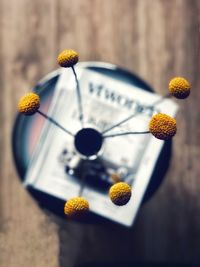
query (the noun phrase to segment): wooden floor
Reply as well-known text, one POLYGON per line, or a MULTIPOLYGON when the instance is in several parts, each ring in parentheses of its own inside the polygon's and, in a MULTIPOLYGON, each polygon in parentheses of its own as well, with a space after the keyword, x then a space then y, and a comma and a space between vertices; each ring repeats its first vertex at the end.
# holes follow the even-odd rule
POLYGON ((200 78, 200 60, 199 56, 200 40, 200 1, 195 0, 69 0, 0 0, 0 120, 1 124, 0 139, 0 267, 54 267, 59 266, 68 267, 87 262, 180 262, 184 263, 193 262, 200 262, 200 126, 200 78), (165 94, 168 82, 171 77, 178 75, 184 76, 191 81, 193 88, 190 98, 180 103, 180 109, 177 117, 179 130, 173 142, 173 153, 170 166, 164 182, 156 194, 140 211, 135 224, 130 230, 119 226, 91 225, 81 225, 67 222, 41 210, 22 186, 17 176, 12 159, 11 146, 11 133, 16 112, 16 105, 20 96, 27 91, 42 77, 49 72, 57 68, 56 57, 58 52, 65 48, 74 48, 79 52, 81 61, 96 60, 114 63, 133 71, 153 86, 158 93, 165 94))

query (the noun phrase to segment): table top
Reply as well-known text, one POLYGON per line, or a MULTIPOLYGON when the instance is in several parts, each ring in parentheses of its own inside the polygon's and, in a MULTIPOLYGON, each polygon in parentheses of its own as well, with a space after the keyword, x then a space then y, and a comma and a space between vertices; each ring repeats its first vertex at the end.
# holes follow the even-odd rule
POLYGON ((144 0, 74 0, 45 0, 41 1, 9 0, 0 0, 0 56, 1 60, 0 83, 1 87, 0 110, 0 120, 1 124, 0 141, 0 267, 67 266, 89 262, 179 262, 183 263, 200 262, 199 248, 200 244, 200 189, 199 172, 200 145, 199 74, 200 69, 199 52, 199 42, 200 2, 196 0, 156 0, 152 1, 144 0), (40 209, 35 201, 22 186, 15 169, 11 151, 11 135, 19 97, 30 90, 44 75, 57 68, 56 56, 64 48, 73 48, 79 52, 81 61, 101 61, 113 63, 134 72, 145 80, 159 93, 164 95, 170 78, 174 76, 185 76, 191 83, 193 88, 190 98, 179 102, 180 108, 177 116, 178 132, 173 141, 171 162, 162 185, 150 201, 143 206, 133 227, 129 229, 113 224, 89 224, 85 225, 66 221, 40 209))

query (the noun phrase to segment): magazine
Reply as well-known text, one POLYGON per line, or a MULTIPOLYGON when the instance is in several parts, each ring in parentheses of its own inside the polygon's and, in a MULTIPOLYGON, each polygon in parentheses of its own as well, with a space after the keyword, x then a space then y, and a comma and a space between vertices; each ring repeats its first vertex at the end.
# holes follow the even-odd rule
MULTIPOLYGON (((87 176, 84 182, 84 187, 81 195, 88 200, 90 205, 90 211, 127 226, 131 226, 138 210, 147 187, 164 142, 155 138, 150 134, 144 134, 142 135, 129 135, 106 138, 103 144, 103 150, 101 155, 97 159, 89 161, 87 176), (111 201, 108 194, 110 186, 113 184, 112 175, 115 173, 120 174, 120 179, 128 183, 132 188, 132 197, 128 204, 122 207, 115 206, 111 201)), ((131 131, 148 131, 148 123, 152 114, 159 112, 165 113, 173 117, 176 113, 177 109, 177 105, 170 99, 166 99, 154 107, 150 108, 154 102, 159 100, 161 96, 102 74, 85 68, 78 67, 76 68, 81 90, 85 127, 95 128, 100 132, 104 132, 114 124, 119 122, 132 114, 135 114, 133 118, 117 127, 107 131, 107 135, 131 131)), ((39 190, 63 200, 78 196, 80 191, 81 179, 81 166, 84 162, 79 155, 74 147, 74 137, 66 133, 48 121, 46 121, 26 174, 24 185, 39 190)), ((47 114, 75 135, 81 128, 77 104, 76 85, 74 77, 71 69, 64 69, 61 73, 57 82, 52 103, 47 114)))

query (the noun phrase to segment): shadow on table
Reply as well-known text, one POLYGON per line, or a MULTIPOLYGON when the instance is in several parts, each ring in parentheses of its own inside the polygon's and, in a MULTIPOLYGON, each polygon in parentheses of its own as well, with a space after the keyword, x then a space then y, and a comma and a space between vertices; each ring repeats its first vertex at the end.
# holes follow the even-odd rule
POLYGON ((172 263, 126 263, 123 262, 119 263, 90 263, 78 265, 74 266, 77 267, 170 267, 174 266, 179 267, 193 267, 198 266, 198 264, 194 264, 188 263, 189 264, 175 263, 176 262, 172 263))

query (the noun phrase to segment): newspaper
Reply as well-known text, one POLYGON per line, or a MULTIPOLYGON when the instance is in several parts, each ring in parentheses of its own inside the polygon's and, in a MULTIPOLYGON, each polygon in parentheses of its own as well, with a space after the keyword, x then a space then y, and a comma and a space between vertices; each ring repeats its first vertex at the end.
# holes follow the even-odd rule
MULTIPOLYGON (((131 135, 106 138, 103 145, 103 152, 101 156, 95 160, 90 161, 82 195, 89 201, 90 211, 127 226, 131 226, 138 210, 164 142, 155 138, 150 134, 142 135, 131 135), (132 197, 128 204, 122 207, 115 206, 110 200, 108 194, 109 189, 113 182, 110 176, 114 173, 119 173, 122 180, 131 185, 132 189, 132 197)), ((111 134, 130 131, 148 131, 148 122, 153 113, 162 112, 175 117, 177 106, 172 100, 166 99, 158 104, 154 109, 147 108, 162 97, 157 94, 149 92, 135 86, 113 78, 85 68, 77 67, 77 74, 80 84, 83 106, 83 110, 85 122, 85 127, 91 127, 103 132, 114 124, 135 113, 135 117, 130 120, 106 133, 111 134)), ((80 191, 81 177, 79 168, 82 161, 74 148, 74 137, 69 135, 54 125, 47 121, 44 127, 29 165, 24 184, 66 201, 67 199, 78 196, 80 191)), ((75 80, 71 69, 65 69, 61 74, 57 83, 52 103, 48 113, 56 121, 75 135, 81 128, 78 111, 75 80)))

